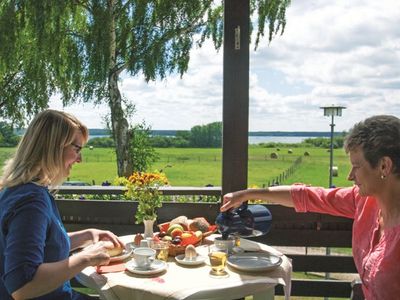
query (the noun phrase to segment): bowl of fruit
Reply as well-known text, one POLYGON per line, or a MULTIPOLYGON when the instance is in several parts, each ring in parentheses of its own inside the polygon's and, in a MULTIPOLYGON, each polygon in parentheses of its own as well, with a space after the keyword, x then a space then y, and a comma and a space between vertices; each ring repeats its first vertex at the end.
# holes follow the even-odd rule
POLYGON ((161 240, 170 242, 169 253, 170 256, 174 256, 185 253, 185 250, 188 245, 192 245, 197 246, 201 244, 204 237, 208 236, 214 232, 215 232, 217 228, 216 225, 211 225, 205 218, 201 217, 189 219, 185 216, 180 216, 168 222, 158 225, 160 231, 154 237, 161 240))

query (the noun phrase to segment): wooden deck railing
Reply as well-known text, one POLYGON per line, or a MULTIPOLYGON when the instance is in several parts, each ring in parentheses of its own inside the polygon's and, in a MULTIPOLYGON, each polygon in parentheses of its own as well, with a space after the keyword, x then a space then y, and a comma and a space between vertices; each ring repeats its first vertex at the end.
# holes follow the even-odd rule
MULTIPOLYGON (((277 205, 266 205, 272 214, 273 222, 271 230, 267 235, 255 238, 253 240, 273 246, 329 247, 342 247, 347 248, 351 247, 351 240, 352 220, 348 219, 313 213, 295 213, 293 209, 288 208, 277 205)), ((110 230, 119 235, 132 234, 138 232, 143 232, 143 225, 135 224, 134 216, 138 203, 134 201, 126 201, 72 200, 58 199, 57 202, 65 227, 70 231, 93 227, 110 230)), ((357 273, 352 256, 347 255, 335 255, 287 254, 293 261, 293 271, 301 272, 357 273)), ((346 280, 322 279, 292 279, 292 296, 325 297, 338 297, 349 298, 352 291, 351 280, 346 280)), ((158 223, 166 222, 180 215, 185 215, 190 218, 201 216, 213 222, 219 212, 219 203, 184 203, 164 202, 163 207, 158 212, 158 223)), ((123 188, 116 187, 60 187, 59 194, 123 194, 123 188)), ((164 195, 194 195, 221 196, 221 189, 213 187, 209 188, 201 188, 176 187, 162 189, 164 195)), ((279 285, 276 289, 276 294, 283 294, 283 290, 279 285)))

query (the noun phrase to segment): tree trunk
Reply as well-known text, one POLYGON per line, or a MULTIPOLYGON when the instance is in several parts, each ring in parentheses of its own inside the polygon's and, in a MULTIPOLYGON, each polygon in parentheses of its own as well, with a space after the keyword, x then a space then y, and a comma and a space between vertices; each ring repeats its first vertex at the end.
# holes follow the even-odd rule
POLYGON ((129 126, 128 122, 124 116, 121 100, 121 95, 117 85, 118 76, 115 74, 111 74, 109 77, 109 86, 110 100, 109 104, 111 113, 111 121, 113 136, 116 148, 117 166, 118 176, 128 176, 132 174, 133 170, 133 166, 132 159, 129 153, 129 145, 130 141, 129 130, 129 126))
MULTIPOLYGON (((115 23, 114 16, 110 15, 110 57, 108 81, 109 103, 111 115, 111 124, 113 136, 116 148, 117 166, 118 176, 128 176, 132 174, 133 170, 133 165, 132 158, 129 153, 129 145, 130 141, 129 130, 129 125, 123 111, 121 94, 118 87, 118 80, 119 72, 116 66, 116 42, 115 23)), ((110 0, 109 4, 111 8, 115 6, 115 0, 110 0)), ((110 13, 113 14, 114 9, 109 9, 110 13)))

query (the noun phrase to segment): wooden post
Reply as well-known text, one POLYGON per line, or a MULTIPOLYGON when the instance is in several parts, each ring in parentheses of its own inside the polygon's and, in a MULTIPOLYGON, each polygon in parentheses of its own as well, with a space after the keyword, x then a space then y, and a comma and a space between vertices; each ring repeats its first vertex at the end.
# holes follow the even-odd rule
POLYGON ((249 90, 249 24, 250 20, 249 15, 249 0, 224 0, 224 42, 223 65, 223 131, 222 194, 233 191, 247 188, 248 164, 248 134, 249 90))

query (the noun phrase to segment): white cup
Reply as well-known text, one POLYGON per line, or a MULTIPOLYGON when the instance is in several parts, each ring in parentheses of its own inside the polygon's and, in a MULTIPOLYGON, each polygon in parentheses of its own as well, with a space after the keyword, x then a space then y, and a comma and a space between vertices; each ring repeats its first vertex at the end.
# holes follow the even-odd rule
POLYGON ((155 258, 156 252, 155 250, 147 247, 141 247, 134 249, 133 254, 137 267, 144 269, 149 269, 155 258))

